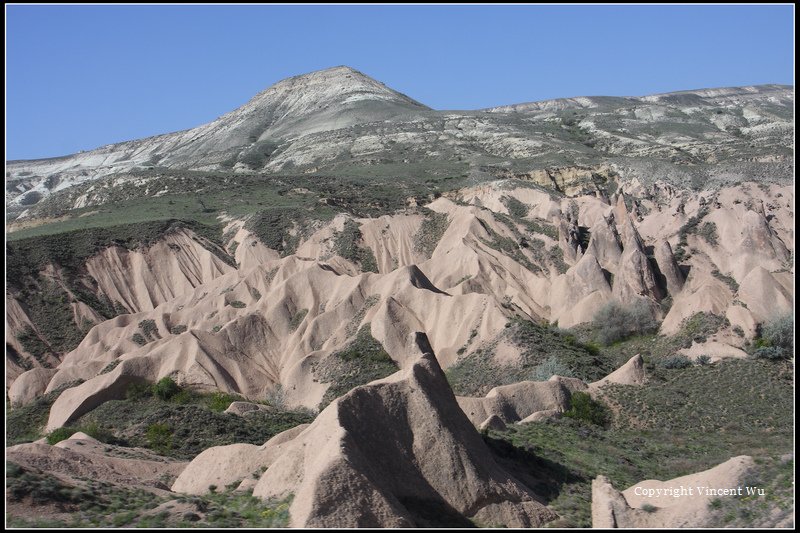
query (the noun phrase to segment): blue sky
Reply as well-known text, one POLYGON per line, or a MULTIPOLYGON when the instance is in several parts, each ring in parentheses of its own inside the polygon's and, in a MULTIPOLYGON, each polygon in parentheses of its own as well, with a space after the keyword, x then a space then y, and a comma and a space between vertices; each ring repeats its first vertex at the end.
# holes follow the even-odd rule
POLYGON ((561 97, 588 95, 639 95, 685 89, 769 83, 793 84, 793 6, 450 6, 17 6, 6 7, 6 105, 7 159, 22 159, 63 155, 111 143, 189 128, 209 121, 241 105, 258 92, 286 77, 345 63, 436 109, 471 109, 561 97))

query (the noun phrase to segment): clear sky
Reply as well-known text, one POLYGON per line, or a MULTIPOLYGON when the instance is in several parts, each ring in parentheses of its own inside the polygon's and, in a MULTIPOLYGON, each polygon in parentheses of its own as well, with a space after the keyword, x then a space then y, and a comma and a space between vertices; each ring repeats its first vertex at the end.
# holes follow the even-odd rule
POLYGON ((7 160, 59 156, 116 142, 194 127, 236 108, 261 90, 286 77, 338 65, 349 65, 436 109, 469 109, 579 95, 640 95, 686 89, 771 83, 794 84, 793 7, 785 6, 217 6, 18 6, 6 6, 6 104, 7 160))

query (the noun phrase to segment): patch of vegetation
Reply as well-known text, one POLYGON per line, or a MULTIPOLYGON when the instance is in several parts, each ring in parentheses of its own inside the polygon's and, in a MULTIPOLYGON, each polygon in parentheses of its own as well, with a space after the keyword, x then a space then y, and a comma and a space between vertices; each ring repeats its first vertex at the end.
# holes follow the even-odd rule
POLYGON ((680 332, 673 338, 681 348, 691 348, 692 342, 703 343, 707 341, 707 337, 717 332, 723 327, 730 325, 728 319, 723 316, 705 312, 699 312, 684 320, 680 332))
POLYGON ((551 356, 535 367, 533 371, 530 379, 534 381, 545 381, 556 375, 564 377, 573 377, 573 371, 556 357, 555 356, 551 356))
POLYGON ((728 286, 734 294, 738 292, 739 288, 739 284, 733 277, 722 274, 718 269, 713 269, 711 273, 713 276, 727 284, 728 286))
POLYGON ((320 411, 332 401, 356 387, 387 376, 397 371, 399 367, 391 358, 380 343, 372 337, 370 324, 366 324, 360 328, 354 341, 341 351, 332 354, 315 365, 313 372, 318 381, 331 384, 319 405, 320 411))
POLYGON ((346 219, 342 232, 335 232, 333 239, 333 248, 335 253, 341 257, 350 261, 360 266, 361 270, 365 272, 378 272, 377 262, 371 249, 358 246, 362 239, 362 235, 358 223, 352 219, 346 219))
MULTIPOLYGON (((606 428, 567 417, 545 422, 511 426, 504 432, 491 431, 484 438, 500 464, 544 498, 549 505, 564 518, 557 524, 563 527, 591 527, 591 481, 600 474, 608 477, 616 488, 622 490, 644 479, 670 479, 711 468, 735 456, 744 454, 759 457, 779 455, 793 449, 792 371, 787 362, 780 365, 735 359, 715 365, 670 371, 668 381, 662 382, 659 376, 647 387, 613 385, 605 399, 614 415, 612 425, 606 428)), ((786 481, 785 489, 791 491, 790 478, 774 477, 786 481)))
POLYGON ((692 361, 685 355, 678 354, 665 359, 661 364, 665 369, 680 369, 687 368, 692 366, 692 361))
POLYGON ((610 414, 605 406, 600 402, 594 399, 587 393, 579 391, 572 393, 570 400, 570 409, 565 412, 564 416, 599 426, 604 426, 610 421, 610 414))
POLYGON ((29 500, 33 506, 55 504, 64 518, 45 519, 8 515, 8 525, 12 527, 35 528, 116 528, 125 526, 148 527, 191 527, 217 529, 222 528, 270 528, 287 527, 292 496, 279 500, 266 501, 252 496, 252 492, 228 490, 214 492, 201 496, 191 496, 176 494, 161 496, 146 490, 129 488, 91 479, 82 479, 77 485, 68 484, 51 475, 42 473, 7 462, 7 490, 11 501, 29 500), (188 505, 191 510, 179 515, 168 511, 154 512, 155 508, 169 509, 170 503, 188 505))
MULTIPOLYGON (((679 231, 679 242, 675 250, 674 257, 679 262, 689 258, 686 249, 688 246, 688 236, 699 232, 698 228, 700 223, 709 213, 709 209, 706 207, 701 207, 696 215, 689 218, 679 231)), ((716 226, 713 226, 714 234, 716 237, 716 226)))
POLYGON ((512 217, 520 219, 526 217, 529 211, 529 207, 515 197, 506 195, 506 196, 501 197, 501 201, 507 208, 509 213, 512 217))
POLYGON ((177 385, 173 379, 169 377, 164 377, 152 386, 152 390, 153 396, 162 400, 168 400, 180 392, 181 392, 181 388, 177 385))
POLYGON ((156 324, 154 320, 148 319, 140 321, 138 325, 142 332, 145 337, 150 340, 157 339, 161 338, 156 324))
MULTIPOLYGON (((51 352, 50 348, 36 333, 30 326, 26 326, 16 337, 23 349, 34 357, 40 364, 46 368, 50 368, 50 363, 46 360, 46 355, 51 352)), ((27 360, 19 358, 20 363, 28 369, 32 368, 31 363, 27 360), (27 365, 22 364, 27 362, 27 365)))
POLYGON ((695 360, 695 364, 702 366, 707 365, 711 363, 711 357, 707 355, 699 355, 695 360))
MULTIPOLYGON (((514 223, 509 219, 500 214, 494 213, 495 218, 502 221, 505 219, 507 226, 514 236, 514 238, 506 237, 499 234, 485 222, 479 218, 478 221, 489 236, 488 240, 478 236, 481 242, 493 249, 512 259, 534 273, 543 272, 542 268, 532 263, 522 250, 531 247, 528 239, 521 234, 514 223)), ((534 256, 539 260, 543 262, 544 258, 541 252, 538 248, 533 248, 532 251, 534 256)), ((544 247, 544 242, 537 239, 530 239, 530 243, 536 241, 544 247)))
POLYGON ((131 340, 135 343, 141 346, 147 345, 147 341, 143 335, 137 332, 132 335, 131 340))
POLYGON ((613 385, 607 388, 607 399, 618 408, 616 423, 621 427, 657 428, 684 431, 693 430, 725 434, 758 434, 791 431, 793 410, 790 404, 793 392, 791 363, 785 361, 777 362, 754 360, 722 360, 716 364, 701 366, 696 365, 660 372, 655 368, 647 387, 613 385))
POLYGON ((249 218, 244 227, 251 232, 265 245, 269 248, 279 252, 282 257, 293 254, 299 245, 304 234, 303 228, 313 225, 314 220, 309 218, 295 208, 281 207, 276 207, 270 209, 259 211, 249 218))
POLYGON ((705 222, 700 226, 698 230, 698 234, 703 238, 710 244, 716 246, 719 242, 716 223, 712 222, 705 222))
POLYGON ((234 300, 229 303, 230 306, 236 308, 245 308, 246 304, 243 302, 238 300, 234 300))
POLYGON ((116 368, 122 361, 121 359, 116 359, 104 367, 99 373, 99 375, 105 374, 110 372, 116 368))
POLYGON ((244 417, 222 413, 232 402, 241 398, 223 393, 202 394, 177 387, 177 393, 174 387, 166 382, 162 384, 138 384, 129 386, 125 400, 114 400, 106 402, 73 422, 77 428, 94 425, 105 429, 117 445, 151 448, 163 455, 180 459, 190 459, 209 447, 242 442, 260 445, 276 434, 300 424, 312 421, 313 417, 308 411, 260 411, 244 417), (165 397, 155 393, 166 389, 172 391, 165 397))
POLYGON ((369 309, 375 305, 380 301, 380 295, 371 295, 365 299, 363 305, 350 321, 347 326, 345 332, 348 338, 356 334, 360 325, 369 309))
POLYGON ((757 335, 749 347, 750 354, 756 358, 777 360, 778 359, 791 358, 794 354, 794 314, 791 312, 779 315, 760 325, 757 331, 757 335))
POLYGON ((114 443, 113 435, 106 429, 101 427, 94 423, 90 423, 82 426, 67 426, 55 429, 46 436, 48 444, 53 445, 63 440, 68 439, 77 432, 81 432, 101 442, 105 442, 114 443))
POLYGON ((417 233, 414 235, 413 244, 414 251, 430 258, 443 235, 449 226, 448 216, 444 213, 438 213, 426 208, 421 208, 425 216, 417 233))
POLYGON ((297 330, 297 329, 302 323, 308 312, 308 308, 299 310, 291 317, 289 327, 292 332, 297 330))
POLYGON ((178 335, 187 331, 187 329, 188 329, 186 325, 179 325, 181 324, 173 326, 169 329, 170 333, 174 335, 178 335))
POLYGON ((658 326, 649 307, 645 302, 640 300, 629 306, 624 305, 616 301, 611 301, 602 307, 595 315, 594 324, 597 329, 596 336, 599 343, 609 345, 622 340, 636 334, 649 333, 655 331, 658 326))
POLYGON ((42 437, 42 431, 47 422, 51 406, 64 390, 79 385, 82 380, 65 384, 23 406, 11 408, 7 411, 6 422, 6 433, 7 445, 13 445, 36 440, 42 437))
POLYGON ((560 246, 556 245, 551 247, 548 252, 551 263, 558 273, 562 274, 566 273, 568 269, 568 265, 565 263, 563 251, 560 246))
POLYGON ((788 524, 790 519, 793 523, 794 507, 794 460, 785 456, 772 456, 755 458, 756 466, 747 475, 741 485, 753 489, 749 495, 744 488, 743 495, 730 498, 719 498, 712 500, 710 507, 714 513, 712 523, 717 527, 750 528, 766 528, 775 527, 779 524, 788 524), (763 496, 757 489, 763 489, 763 496))
POLYGON ((493 344, 461 358, 444 372, 455 394, 462 396, 483 396, 493 387, 529 380, 545 380, 551 378, 550 370, 556 374, 577 377, 589 382, 599 380, 616 368, 617 364, 613 359, 603 357, 594 346, 580 342, 572 333, 516 318, 511 320, 504 332, 493 344), (520 348, 521 356, 518 361, 506 364, 497 363, 494 359, 494 353, 497 345, 505 340, 520 348))
POLYGON ((161 423, 155 423, 148 426, 146 430, 146 438, 148 447, 157 453, 164 455, 168 454, 172 448, 173 440, 173 435, 168 425, 161 423))

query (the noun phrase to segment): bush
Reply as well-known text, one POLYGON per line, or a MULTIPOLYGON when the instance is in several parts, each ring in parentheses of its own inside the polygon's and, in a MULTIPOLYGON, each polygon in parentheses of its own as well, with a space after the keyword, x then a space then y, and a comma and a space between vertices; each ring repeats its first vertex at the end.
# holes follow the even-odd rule
POLYGON ((149 425, 146 432, 146 437, 149 448, 159 453, 166 453, 172 449, 172 433, 169 427, 165 424, 159 423, 149 425))
POLYGON ((137 400, 146 398, 152 396, 153 392, 153 387, 146 383, 132 383, 126 390, 125 397, 129 400, 137 400))
POLYGON ((78 431, 76 428, 65 427, 61 427, 54 430, 47 435, 46 439, 49 445, 54 445, 58 443, 69 438, 78 431))
POLYGON ((704 238, 709 244, 714 245, 718 245, 718 238, 717 227, 714 222, 704 222, 700 227, 698 232, 700 236, 704 238))
POLYGON ((670 369, 679 369, 686 368, 692 366, 692 362, 687 356, 683 355, 675 355, 664 360, 662 363, 663 368, 670 369))
POLYGON ((776 317, 763 325, 761 337, 768 342, 770 346, 778 347, 793 353, 794 345, 793 337, 794 327, 794 317, 792 313, 788 313, 776 317))
POLYGON ((222 412, 226 410, 233 402, 241 399, 229 394, 221 392, 214 392, 211 396, 209 400, 208 406, 211 411, 218 412, 222 412))
POLYGON ((752 355, 755 359, 779 360, 782 359, 787 358, 787 352, 782 348, 774 346, 763 346, 765 347, 760 347, 755 350, 752 355))
POLYGON ((546 381, 555 375, 566 377, 573 377, 573 373, 571 369, 565 365, 554 356, 551 356, 534 368, 531 378, 534 381, 546 381))
POLYGON ((621 303, 614 301, 609 302, 598 311, 594 318, 595 325, 598 329, 597 334, 598 341, 603 344, 609 345, 635 334, 649 333, 655 331, 658 326, 646 302, 640 300, 629 307, 625 307, 621 303))
POLYGON ((234 307, 235 308, 242 308, 246 307, 246 304, 244 302, 237 300, 233 300, 235 301, 230 302, 230 306, 234 307))
POLYGON ((582 392, 574 392, 571 397, 570 402, 571 408, 563 414, 565 416, 571 418, 588 422, 595 425, 604 426, 609 420, 608 412, 605 406, 601 403, 592 399, 588 393, 582 392))
POLYGON ((701 355, 697 357, 695 361, 697 365, 704 366, 711 363, 711 357, 707 355, 701 355))
POLYGON ((168 377, 164 377, 155 384, 153 386, 153 395, 162 400, 168 400, 180 392, 181 392, 181 388, 176 384, 172 378, 168 377))

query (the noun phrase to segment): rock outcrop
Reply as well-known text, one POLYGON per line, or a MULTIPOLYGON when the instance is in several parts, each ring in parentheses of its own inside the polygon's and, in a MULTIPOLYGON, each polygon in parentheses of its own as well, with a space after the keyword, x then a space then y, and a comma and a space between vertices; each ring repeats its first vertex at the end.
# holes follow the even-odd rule
POLYGON ((410 349, 418 354, 417 362, 389 377, 357 388, 331 403, 311 425, 289 440, 280 434, 258 450, 237 445, 208 450, 194 460, 175 483, 174 489, 197 493, 206 491, 220 475, 211 465, 236 463, 238 458, 248 462, 239 472, 248 476, 261 465, 267 467, 254 488, 254 496, 268 499, 294 495, 290 510, 292 527, 405 527, 439 525, 465 525, 468 519, 486 525, 504 525, 512 527, 537 527, 555 518, 555 514, 538 502, 534 494, 495 463, 476 430, 462 412, 424 335, 417 333, 410 349))
POLYGON ((737 456, 709 470, 665 481, 647 480, 638 483, 621 492, 615 489, 605 476, 599 476, 592 482, 592 524, 594 528, 654 528, 709 527, 712 512, 708 503, 717 496, 716 491, 738 487, 754 464, 750 456, 737 456))

